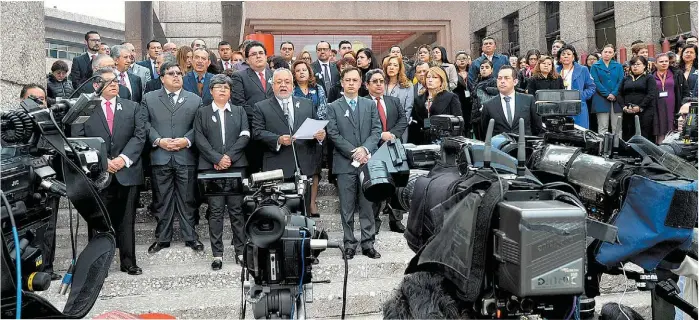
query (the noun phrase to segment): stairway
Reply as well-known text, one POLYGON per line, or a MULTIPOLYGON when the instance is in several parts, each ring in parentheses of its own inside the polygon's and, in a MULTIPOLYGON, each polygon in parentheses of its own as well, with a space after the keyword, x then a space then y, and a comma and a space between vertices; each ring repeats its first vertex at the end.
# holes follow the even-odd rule
MULTIPOLYGON (((179 234, 179 224, 175 221, 172 246, 152 255, 147 253, 147 249, 154 240, 155 220, 145 209, 139 209, 136 216, 136 256, 138 265, 143 269, 143 275, 131 276, 119 271, 119 258, 115 257, 99 297, 88 317, 116 310, 138 314, 145 313, 165 313, 181 318, 238 318, 241 310, 241 300, 240 267, 235 264, 229 219, 225 217, 223 241, 225 246, 223 270, 211 271, 210 264, 212 259, 207 222, 204 218, 205 204, 200 209, 201 220, 196 229, 205 248, 204 252, 195 252, 185 246, 179 234)), ((383 255, 381 259, 371 259, 358 253, 349 263, 346 313, 349 317, 380 318, 382 303, 399 285, 406 267, 413 255, 402 235, 388 230, 388 216, 382 216, 381 232, 376 238, 375 249, 383 255)), ((344 266, 339 250, 329 248, 319 256, 320 264, 313 266, 313 279, 314 283, 312 303, 307 303, 307 316, 311 318, 339 318, 341 313, 344 266)), ((633 281, 624 281, 623 277, 605 276, 601 284, 603 295, 597 298, 597 311, 605 302, 618 302, 624 290, 624 283, 628 282, 629 288, 622 302, 638 311, 650 320, 650 293, 636 291, 633 281)), ((316 220, 318 229, 325 229, 332 240, 341 241, 342 237, 337 189, 322 179, 318 201, 321 217, 316 220)), ((62 200, 58 217, 55 271, 64 274, 71 261, 68 203, 62 200)), ((50 289, 40 294, 62 310, 68 296, 58 295, 59 281, 54 281, 50 289)), ((87 244, 87 230, 82 220, 77 238, 79 251, 87 244)), ((142 207, 146 208, 150 202, 150 192, 143 192, 141 197, 142 207)), ((355 236, 360 239, 358 218, 355 218, 355 236)), ((248 303, 246 318, 252 318, 251 308, 248 303)), ((407 214, 403 214, 403 223, 407 222, 407 214)))

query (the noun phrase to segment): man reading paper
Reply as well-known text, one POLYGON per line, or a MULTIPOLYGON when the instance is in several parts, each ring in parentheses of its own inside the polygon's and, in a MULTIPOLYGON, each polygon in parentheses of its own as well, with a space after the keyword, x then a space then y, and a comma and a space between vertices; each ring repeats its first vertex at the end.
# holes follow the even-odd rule
MULTIPOLYGON (((293 78, 290 70, 284 68, 276 69, 273 75, 273 87, 274 97, 259 102, 255 104, 252 127, 254 132, 254 139, 260 141, 265 147, 262 158, 262 167, 263 171, 282 169, 284 173, 284 178, 288 181, 293 181, 296 168, 292 146, 292 142, 295 147, 301 174, 309 177, 314 175, 316 154, 323 151, 320 146, 326 135, 325 130, 321 129, 316 132, 312 140, 297 140, 291 137, 307 118, 317 119, 311 100, 296 97, 292 97, 293 87, 293 78)), ((305 196, 306 206, 309 207, 310 196, 305 196)))

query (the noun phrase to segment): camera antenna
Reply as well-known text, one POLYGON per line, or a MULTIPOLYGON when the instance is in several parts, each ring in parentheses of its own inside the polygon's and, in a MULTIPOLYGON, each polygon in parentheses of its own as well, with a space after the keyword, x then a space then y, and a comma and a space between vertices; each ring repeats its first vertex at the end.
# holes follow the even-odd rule
POLYGON ((484 147, 484 163, 483 168, 490 168, 491 159, 491 155, 492 141, 491 143, 494 126, 494 119, 490 118, 486 134, 485 142, 484 147))
POLYGON ((525 171, 526 169, 525 164, 526 160, 525 139, 525 132, 524 123, 525 123, 523 118, 519 118, 519 128, 518 147, 517 158, 518 162, 517 169, 517 176, 524 176, 525 171))

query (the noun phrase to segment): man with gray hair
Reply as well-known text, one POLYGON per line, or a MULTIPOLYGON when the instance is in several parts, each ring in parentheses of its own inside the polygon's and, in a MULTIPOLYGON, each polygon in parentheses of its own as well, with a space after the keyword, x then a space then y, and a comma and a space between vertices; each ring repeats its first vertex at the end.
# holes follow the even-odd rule
MULTIPOLYGON (((153 78, 151 72, 148 68, 142 66, 135 63, 132 63, 128 71, 140 77, 145 89, 145 84, 153 78)), ((132 57, 132 61, 137 61, 135 60, 136 54, 135 48, 132 43, 125 42, 121 44, 127 47, 131 52, 132 57)))
POLYGON ((148 115, 148 145, 152 147, 150 155, 150 163, 152 167, 152 184, 155 204, 154 208, 157 215, 157 224, 155 232, 158 240, 149 247, 148 252, 152 254, 170 246, 175 216, 179 217, 179 229, 186 246, 200 252, 205 248, 198 238, 195 228, 195 213, 198 209, 195 198, 196 184, 196 153, 193 148, 194 138, 193 124, 196 113, 203 101, 196 95, 183 89, 182 71, 175 62, 165 60, 160 67, 160 78, 163 88, 146 94, 141 107, 148 115))
MULTIPOLYGON (((319 168, 318 160, 321 152, 321 144, 325 138, 325 130, 321 129, 315 133, 313 139, 297 140, 291 137, 307 118, 318 119, 311 100, 292 96, 293 90, 293 76, 290 70, 282 67, 274 71, 272 81, 272 89, 274 93, 274 97, 258 102, 254 105, 254 113, 252 123, 254 138, 263 145, 262 167, 263 171, 282 169, 286 180, 294 181, 297 165, 300 167, 300 175, 313 176, 319 168), (295 161, 292 144, 295 146, 298 165, 295 161)), ((310 194, 305 197, 307 209, 310 202, 310 194)))
MULTIPOLYGON (((162 65, 164 61, 168 61, 176 63, 176 57, 172 54, 167 52, 163 52, 158 55, 155 61, 156 63, 156 71, 159 76, 159 69, 161 65, 162 65)), ((153 91, 162 89, 162 81, 158 78, 154 78, 146 83, 144 94, 153 91)))
POLYGON ((129 68, 133 63, 133 57, 130 51, 126 46, 116 45, 111 48, 111 57, 115 60, 118 84, 125 87, 129 90, 130 95, 127 99, 140 103, 142 98, 142 92, 144 87, 141 82, 140 78, 132 73, 128 72, 129 68))
MULTIPOLYGON (((114 69, 116 65, 114 61, 111 57, 107 55, 99 54, 93 58, 91 64, 91 68, 92 72, 102 68, 109 68, 114 69)), ((73 93, 76 95, 83 94, 87 94, 94 93, 96 89, 95 88, 94 84, 98 84, 102 79, 98 77, 76 89, 77 93, 73 93)), ((120 98, 127 99, 130 95, 130 94, 127 88, 120 85, 118 91, 118 95, 120 98)))

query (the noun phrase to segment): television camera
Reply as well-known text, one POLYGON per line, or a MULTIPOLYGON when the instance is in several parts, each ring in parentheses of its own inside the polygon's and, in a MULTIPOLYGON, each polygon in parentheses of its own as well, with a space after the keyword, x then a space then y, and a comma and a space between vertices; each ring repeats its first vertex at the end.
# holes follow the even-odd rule
POLYGON ((241 317, 244 317, 247 302, 253 303, 253 317, 258 318, 268 318, 272 317, 305 319, 305 303, 313 303, 312 265, 316 257, 327 248, 340 248, 339 244, 328 240, 326 232, 317 230, 315 221, 306 217, 303 213, 305 187, 308 182, 306 176, 298 176, 294 182, 284 182, 283 170, 279 169, 251 174, 250 179, 243 179, 240 173, 222 173, 200 174, 198 179, 205 196, 245 194, 243 210, 248 215, 244 228, 246 239, 243 257, 244 275, 241 279, 243 290, 241 302, 243 305, 241 317))
POLYGON ((76 108, 84 108, 91 98, 84 95, 74 101, 65 101, 50 108, 44 108, 32 98, 21 101, 20 109, 2 113, 2 160, 0 164, 2 188, 2 297, 1 313, 3 317, 52 318, 82 318, 89 312, 97 298, 114 255, 116 246, 109 217, 97 191, 109 183, 110 177, 106 172, 106 147, 100 138, 67 138, 63 131, 64 125, 75 120, 59 116, 76 108), (67 288, 71 287, 70 295, 62 313, 49 302, 32 292, 46 290, 50 285, 50 276, 39 270, 42 264, 42 248, 37 245, 40 235, 35 236, 36 230, 45 225, 51 216, 57 214, 50 206, 49 201, 57 201, 60 196, 67 196, 72 203, 82 204, 79 213, 96 230, 96 234, 74 261, 70 271, 64 278, 61 292, 65 293, 67 288))
MULTIPOLYGON (((599 295, 598 283, 601 273, 622 274, 636 281, 641 290, 657 289, 660 296, 696 318, 696 309, 677 297, 676 287, 671 279, 659 279, 654 272, 660 261, 686 256, 692 228, 696 226, 696 215, 687 213, 696 199, 696 181, 680 163, 660 156, 658 149, 638 134, 626 142, 613 135, 603 136, 572 126, 567 117, 579 112, 574 100, 558 91, 558 100, 551 98, 537 107, 544 120, 554 116, 559 121, 546 126, 557 130, 530 141, 521 130, 519 135, 507 135, 495 146, 491 123, 485 142, 452 136, 442 140, 439 159, 430 171, 405 171, 395 157, 402 152, 389 152, 387 156, 373 156, 371 160, 384 162, 390 173, 393 166, 399 175, 407 176, 406 185, 390 188, 366 182, 364 190, 382 200, 373 190, 398 190, 397 202, 410 212, 405 238, 416 254, 406 271, 403 288, 420 288, 432 283, 451 283, 443 290, 457 292, 450 296, 462 314, 449 314, 450 317, 507 318, 536 315, 548 318, 569 318, 575 311, 584 319, 593 316, 595 296, 599 295), (619 267, 623 262, 633 262, 643 267, 645 272, 632 272, 619 267), (640 239, 637 230, 653 230, 640 239), (650 208, 646 211, 629 210, 638 206, 650 208), (652 221, 660 225, 644 225, 638 221, 652 221), (663 193, 664 202, 654 198, 663 193), (596 239, 589 246, 586 237, 596 239), (692 203, 675 201, 679 197, 692 203), (651 215, 651 211, 664 213, 651 215)), ((404 290, 385 306, 384 316, 389 318, 428 317, 439 313, 420 313, 406 306, 412 303, 424 305, 425 291, 407 295, 404 290)), ((525 128, 520 118, 520 129, 525 128)))
POLYGON ((668 135, 660 145, 661 148, 669 153, 677 156, 695 166, 697 165, 697 140, 699 137, 699 133, 697 125, 697 116, 699 113, 699 103, 697 103, 696 98, 692 98, 689 104, 689 108, 688 112, 684 118, 684 122, 682 126, 682 130, 674 132, 668 135))

